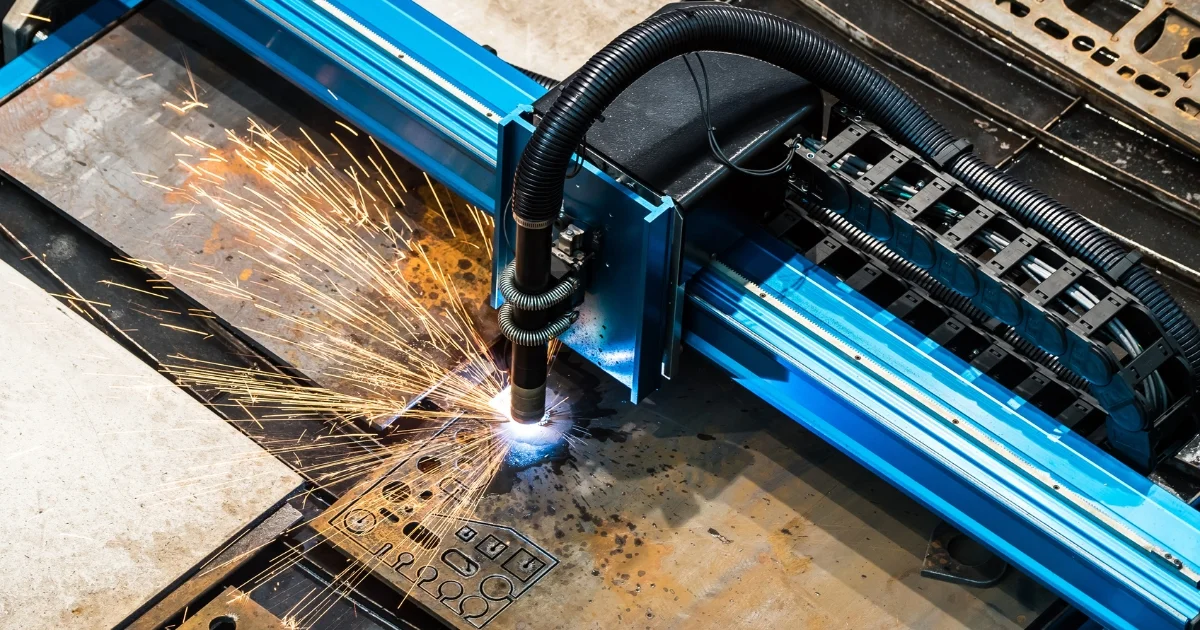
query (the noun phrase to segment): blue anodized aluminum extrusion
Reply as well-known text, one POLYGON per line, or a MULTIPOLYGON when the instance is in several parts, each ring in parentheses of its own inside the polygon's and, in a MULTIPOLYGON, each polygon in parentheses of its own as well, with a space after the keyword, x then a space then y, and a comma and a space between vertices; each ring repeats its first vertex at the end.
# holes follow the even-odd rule
POLYGON ((74 18, 59 26, 44 40, 35 44, 11 62, 0 66, 0 101, 6 101, 25 87, 57 65, 77 49, 105 32, 127 14, 142 4, 145 0, 99 0, 74 18))
POLYGON ((1200 513, 1012 394, 779 242, 757 234, 693 279, 688 289, 687 342, 731 372, 737 381, 892 483, 1111 629, 1190 628, 1200 619, 1200 513))
MULTIPOLYGON (((685 341, 732 373, 738 381, 1083 609, 1097 621, 1114 628, 1193 628, 1199 607, 1200 519, 1194 510, 1011 394, 790 253, 757 238, 689 282, 685 341)), ((524 116, 541 89, 407 0, 357 0, 353 4, 339 0, 174 0, 469 200, 497 213, 497 265, 508 261, 503 207, 509 177, 530 130, 524 116)), ((567 186, 568 210, 616 229, 604 248, 603 261, 634 260, 611 278, 629 282, 593 285, 590 297, 596 326, 572 345, 633 389, 635 399, 653 390, 672 307, 657 287, 672 288, 670 265, 678 251, 678 224, 667 200, 653 200, 589 165, 567 186), (626 327, 620 335, 600 337, 607 320, 626 327)))
POLYGON ((409 0, 171 0, 276 71, 477 206, 495 213, 499 122, 506 114, 546 93, 544 88, 409 0))

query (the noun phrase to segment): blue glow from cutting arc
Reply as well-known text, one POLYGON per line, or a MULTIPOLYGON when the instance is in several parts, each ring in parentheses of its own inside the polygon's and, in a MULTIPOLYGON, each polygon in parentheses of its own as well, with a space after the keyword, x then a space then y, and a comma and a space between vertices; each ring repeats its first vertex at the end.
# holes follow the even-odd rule
POLYGON ((490 401, 490 406, 497 411, 508 420, 500 424, 497 434, 508 444, 509 450, 505 463, 514 468, 521 469, 538 464, 563 452, 566 447, 566 434, 572 423, 560 414, 548 415, 541 422, 529 424, 516 422, 509 416, 511 392, 510 388, 506 388, 490 401))

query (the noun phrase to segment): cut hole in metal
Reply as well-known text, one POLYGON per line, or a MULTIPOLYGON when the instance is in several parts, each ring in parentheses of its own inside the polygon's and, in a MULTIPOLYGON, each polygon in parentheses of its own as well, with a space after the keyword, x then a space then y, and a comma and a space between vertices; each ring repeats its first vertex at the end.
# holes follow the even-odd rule
POLYGON ((1164 97, 1170 93, 1170 88, 1150 75, 1142 74, 1135 79, 1135 83, 1147 91, 1153 94, 1157 97, 1164 97))
POLYGON ((397 523, 401 520, 399 516, 387 508, 382 506, 379 510, 380 514, 387 518, 390 522, 397 523))
POLYGON ((997 6, 1007 6, 1008 11, 1013 15, 1017 17, 1025 17, 1031 12, 1028 6, 1015 0, 995 0, 997 6))
POLYGON ((1156 44, 1163 34, 1166 21, 1169 12, 1165 12, 1153 22, 1142 30, 1136 37, 1134 41, 1134 48, 1140 53, 1145 53, 1156 44))
POLYGON ((1176 101, 1176 107, 1182 111, 1193 117, 1197 117, 1200 116, 1200 104, 1193 100, 1185 97, 1176 101))
POLYGON ((1132 78, 1137 72, 1132 68, 1128 66, 1122 66, 1117 72, 1119 76, 1126 78, 1132 78))
POLYGON ((1052 37, 1059 40, 1065 39, 1070 33, 1066 28, 1047 18, 1040 18, 1035 23, 1035 27, 1052 37))
POLYGON ((455 442, 459 444, 466 445, 477 441, 480 437, 478 432, 472 429, 459 429, 454 435, 455 442))
POLYGON ((211 620, 208 626, 209 630, 236 630, 237 626, 237 619, 231 615, 221 615, 211 620))
POLYGON ((1127 0, 1063 0, 1069 10, 1111 33, 1115 33, 1139 13, 1139 9, 1134 6, 1127 0))
POLYGON ((408 522, 402 529, 402 533, 427 550, 432 550, 437 549, 440 543, 440 538, 434 533, 417 522, 408 522))
POLYGON ((1092 54, 1091 59, 1101 65, 1107 67, 1112 65, 1119 58, 1119 54, 1105 47, 1101 47, 1096 52, 1092 54))
POLYGON ((1187 60, 1192 59, 1200 55, 1200 37, 1196 37, 1191 39, 1185 51, 1181 54, 1181 58, 1187 60))
POLYGON ((424 457, 418 460, 417 465, 418 470, 423 473, 428 473, 436 471, 441 468, 441 462, 439 459, 432 457, 424 457))
POLYGON ((407 484, 401 481, 393 481, 385 485, 382 490, 383 498, 395 503, 401 503, 407 500, 411 495, 411 489, 407 484))
POLYGON ((1091 51, 1095 46, 1095 41, 1091 38, 1087 36, 1079 36, 1074 39, 1072 43, 1075 49, 1084 52, 1091 51))

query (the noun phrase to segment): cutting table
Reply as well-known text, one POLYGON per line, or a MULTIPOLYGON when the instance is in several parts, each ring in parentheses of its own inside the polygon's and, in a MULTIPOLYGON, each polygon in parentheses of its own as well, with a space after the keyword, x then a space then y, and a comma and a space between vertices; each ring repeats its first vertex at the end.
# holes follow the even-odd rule
MULTIPOLYGON (((764 358, 742 340, 771 325, 769 308, 728 317, 730 306, 765 291, 738 273, 736 256, 697 276, 676 304, 682 328, 657 346, 631 343, 618 359, 601 358, 576 343, 555 362, 551 379, 572 397, 588 436, 572 442, 569 458, 512 471, 507 486, 481 500, 475 530, 504 532, 540 559, 539 578, 482 625, 494 628, 606 627, 1050 627, 1089 616, 1111 627, 1189 627, 1200 598, 1189 572, 1200 554, 1189 534, 1200 527, 1184 483, 1148 480, 1068 431, 1044 430, 1047 421, 1013 398, 979 408, 1018 427, 991 451, 942 435, 952 460, 929 456, 933 438, 904 433, 920 414, 883 417, 831 395, 787 361, 821 351, 803 341, 764 358), (970 533, 981 559, 1003 567, 988 589, 921 576, 945 528, 970 533), (995 452, 1055 457, 1047 485, 995 452)), ((175 354, 271 370, 337 390, 326 358, 298 350, 308 332, 287 317, 313 314, 313 304, 281 292, 278 317, 248 307, 244 300, 178 287, 161 303, 121 288, 145 283, 145 270, 120 262, 125 257, 182 266, 197 262, 247 282, 271 282, 241 244, 254 238, 207 206, 145 183, 145 172, 172 188, 196 174, 178 165, 179 135, 221 147, 227 129, 242 129, 250 118, 299 143, 303 127, 330 153, 338 153, 331 132, 355 149, 378 137, 407 186, 400 209, 437 265, 449 269, 484 337, 496 340, 492 275, 506 264, 503 232, 457 231, 435 217, 476 207, 501 217, 505 171, 529 128, 523 116, 546 90, 467 37, 489 43, 483 30, 461 34, 415 4, 400 0, 371 0, 371 25, 328 17, 346 16, 341 2, 99 0, 0 70, 0 161, 5 261, 22 291, 73 295, 53 315, 103 342, 133 369, 158 368, 175 354), (193 89, 205 105, 182 117, 162 105, 181 100, 181 89, 193 89), (212 318, 187 317, 200 308, 212 318)), ((0 627, 35 627, 14 613, 21 597, 38 597, 62 627, 185 627, 191 611, 242 597, 225 588, 245 586, 278 556, 308 545, 303 523, 354 495, 359 476, 284 500, 311 463, 302 448, 254 459, 254 465, 274 466, 269 489, 229 489, 235 498, 192 496, 170 518, 212 525, 206 538, 187 536, 191 552, 156 578, 123 590, 119 605, 70 599, 66 582, 55 596, 0 591, 0 627)), ((798 19, 881 60, 889 73, 972 139, 991 163, 1003 163, 1096 212, 1101 223, 1128 220, 1114 209, 1129 192, 1058 156, 1038 134, 1004 122, 1001 113, 1036 118, 1037 111, 1002 112, 986 92, 969 102, 878 40, 886 30, 834 2, 762 2, 755 7, 798 19)), ((481 627, 451 605, 423 596, 407 599, 380 580, 344 595, 313 628, 481 627)), ((238 447, 316 440, 329 426, 314 416, 260 424, 225 403, 228 395, 196 389, 191 410, 238 447)), ((340 557, 320 549, 244 597, 279 619, 337 574, 340 557)), ((1190 309, 1194 293, 1187 243, 1198 234, 1192 224, 1161 208, 1146 215, 1177 232, 1132 226, 1127 234, 1161 255, 1173 287, 1190 309)), ((589 163, 581 188, 645 214, 646 233, 670 235, 668 202, 637 198, 589 163)), ((1071 96, 1039 79, 1019 74, 1009 85, 1050 96, 1023 101, 1033 109, 1071 96)), ((890 1, 885 4, 976 61, 976 49, 890 1)), ((813 282, 794 301, 829 310, 836 286, 813 282)), ((173 529, 147 528, 156 545, 137 552, 154 559, 176 550, 173 529)), ((858 343, 878 329, 846 312, 847 327, 831 333, 858 343)), ((160 442, 136 440, 105 454, 113 460, 162 449, 160 442)), ((339 448, 356 456, 381 452, 381 439, 366 435, 339 448)), ((0 560, 40 545, 19 527, 0 560)), ((917 341, 893 356, 934 371, 917 341)), ((0 452, 0 468, 20 471, 24 446, 0 452)), ((6 329, 5 343, 38 354, 36 341, 6 329)), ((1096 112, 1078 105, 1076 114, 1047 117, 1083 126, 1096 112)), ((77 360, 61 374, 71 383, 96 370, 77 360)), ((430 271, 414 258, 404 272, 418 281, 430 271)), ((347 278, 333 278, 329 291, 355 291, 347 278)), ((112 536, 86 527, 52 535, 112 536)), ((169 458, 182 469, 196 464, 187 452, 169 458)), ((16 506, 22 518, 40 509, 35 501, 16 506)), ((8 403, 0 423, 21 426, 8 403)), ((45 489, 61 501, 82 489, 45 489)), ((43 553, 28 566, 62 566, 43 553)), ((157 374, 153 386, 183 393, 157 374)), ((217 170, 233 183, 248 175, 217 170)), ((344 343, 371 343, 347 332, 344 343)), ((642 322, 617 318, 632 330, 642 322)))

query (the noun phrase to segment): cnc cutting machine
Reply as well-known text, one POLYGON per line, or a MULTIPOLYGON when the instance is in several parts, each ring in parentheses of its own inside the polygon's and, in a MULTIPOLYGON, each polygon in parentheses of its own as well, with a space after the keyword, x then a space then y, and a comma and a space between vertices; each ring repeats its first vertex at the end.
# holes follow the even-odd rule
MULTIPOLYGON (((678 375, 692 351, 721 366, 740 384, 1100 623, 1112 628, 1191 628, 1200 623, 1200 517, 1194 506, 1200 479, 1194 401, 1200 330, 1127 242, 1003 170, 941 124, 901 88, 839 45, 787 19, 718 2, 671 3, 622 35, 561 83, 518 70, 408 0, 172 0, 175 6, 493 218, 490 297, 506 342, 512 422, 536 424, 546 418, 548 346, 555 339, 624 386, 632 403, 641 403, 678 375)), ((29 31, 28 52, 0 69, 0 81, 12 95, 139 3, 101 0, 55 30, 29 31)), ((557 561, 532 543, 520 566, 533 581, 557 561)), ((503 537, 483 526, 458 530, 463 542, 479 537, 503 537)))
POLYGON ((1195 510, 1141 477, 1195 434, 1190 405, 1195 328, 1132 255, 1071 211, 987 165, 891 84, 842 50, 783 20, 717 5, 672 5, 616 41, 548 96, 486 52, 445 32, 423 12, 403 4, 184 2, 186 7, 302 85, 340 94, 333 107, 496 215, 495 299, 506 334, 512 341, 513 419, 538 422, 545 412, 546 345, 553 336, 627 385, 638 402, 674 374, 682 343, 691 345, 729 370, 738 381, 903 489, 1109 626, 1190 625, 1198 617, 1195 510), (1095 422, 1106 424, 1109 454, 1084 437, 1095 422), (824 129, 819 87, 841 98, 824 129))

